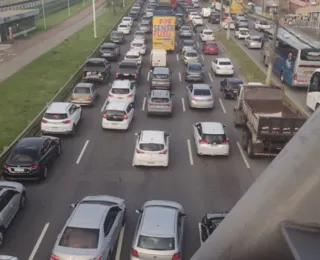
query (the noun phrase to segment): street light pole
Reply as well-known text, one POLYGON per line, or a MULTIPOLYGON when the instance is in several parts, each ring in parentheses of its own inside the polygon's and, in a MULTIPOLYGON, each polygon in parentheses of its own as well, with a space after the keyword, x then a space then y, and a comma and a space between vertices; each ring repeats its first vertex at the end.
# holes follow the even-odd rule
POLYGON ((92 0, 93 16, 93 24, 94 38, 97 38, 96 21, 96 11, 95 4, 95 0, 92 0))
POLYGON ((41 1, 42 7, 42 12, 44 25, 44 29, 47 30, 46 18, 45 13, 44 0, 41 1))
POLYGON ((68 5, 68 12, 69 18, 71 16, 70 5, 70 0, 67 1, 68 5))
POLYGON ((271 83, 272 73, 273 69, 273 65, 275 57, 275 53, 277 42, 277 37, 280 24, 279 19, 280 21, 279 13, 279 11, 275 16, 275 30, 272 43, 271 50, 268 50, 269 52, 268 68, 266 80, 266 85, 270 85, 271 83))
POLYGON ((223 0, 221 0, 221 4, 220 17, 220 29, 224 29, 222 27, 222 24, 224 16, 224 9, 223 0))

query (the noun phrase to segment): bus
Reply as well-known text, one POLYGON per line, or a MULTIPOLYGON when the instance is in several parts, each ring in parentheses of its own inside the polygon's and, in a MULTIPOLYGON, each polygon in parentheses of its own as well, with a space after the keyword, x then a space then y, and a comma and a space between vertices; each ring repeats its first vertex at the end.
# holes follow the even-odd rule
MULTIPOLYGON (((318 68, 320 68, 320 42, 315 40, 310 37, 290 28, 279 28, 277 38, 277 43, 275 53, 275 58, 273 64, 273 72, 280 78, 281 82, 293 87, 308 87, 312 73, 318 68)), ((268 65, 272 50, 272 42, 274 35, 274 30, 270 29, 265 31, 263 50, 261 51, 263 64, 268 65)))
POLYGON ((315 111, 320 105, 320 69, 316 69, 312 75, 311 77, 309 86, 307 91, 306 104, 312 111, 315 111))

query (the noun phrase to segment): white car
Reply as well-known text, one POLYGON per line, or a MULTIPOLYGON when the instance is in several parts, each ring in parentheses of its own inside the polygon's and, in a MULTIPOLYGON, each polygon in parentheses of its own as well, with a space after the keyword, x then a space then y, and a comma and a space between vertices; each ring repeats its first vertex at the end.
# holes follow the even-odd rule
POLYGON ((261 31, 271 29, 271 25, 266 21, 264 20, 260 20, 262 21, 256 21, 255 25, 254 23, 254 28, 259 31, 261 31))
POLYGON ((160 166, 167 167, 169 163, 169 137, 170 135, 163 131, 157 131, 146 130, 136 133, 137 137, 135 149, 134 153, 133 164, 135 166, 160 166))
POLYGON ((111 88, 108 95, 107 102, 120 102, 133 103, 135 99, 136 89, 137 84, 135 81, 125 80, 114 80, 111 88))
POLYGON ((44 134, 75 134, 76 128, 81 121, 82 113, 82 106, 67 102, 52 102, 48 107, 42 119, 41 124, 41 132, 44 134))
POLYGON ((214 41, 215 39, 213 31, 209 29, 203 29, 200 33, 200 37, 203 42, 210 41, 214 41))
POLYGON ((198 16, 199 16, 197 12, 190 12, 190 13, 188 17, 191 21, 193 18, 193 17, 198 16))
POLYGON ((134 110, 133 103, 119 102, 111 102, 107 104, 102 120, 102 128, 105 129, 109 129, 126 130, 129 128, 130 124, 132 121, 134 113, 134 110))
POLYGON ((192 1, 193 7, 195 8, 199 8, 200 6, 198 1, 192 1))
MULTIPOLYGON (((228 29, 228 22, 227 21, 223 21, 222 24, 222 28, 226 30, 228 29)), ((235 25, 232 21, 229 25, 229 29, 231 30, 235 30, 235 25)))
POLYGON ((244 39, 250 36, 249 31, 247 28, 239 28, 239 29, 235 31, 235 37, 240 40, 240 39, 244 39))
POLYGON ((133 39, 134 38, 133 40, 143 40, 145 43, 146 39, 146 35, 145 32, 138 30, 135 32, 133 39))
POLYGON ((204 18, 208 18, 211 14, 211 8, 202 8, 200 15, 204 18))
POLYGON ((132 42, 130 46, 130 50, 139 52, 142 56, 143 55, 146 53, 146 45, 144 41, 145 40, 136 40, 132 41, 132 42))
POLYGON ((125 16, 127 17, 123 17, 122 21, 120 22, 124 24, 129 24, 131 28, 133 24, 133 19, 131 17, 125 16))
POLYGON ((128 24, 126 23, 122 23, 118 25, 117 31, 123 32, 124 35, 129 35, 131 31, 131 26, 128 24))
POLYGON ((198 16, 193 16, 192 21, 193 25, 203 25, 203 20, 201 16, 197 15, 198 16))
POLYGON ((262 37, 260 36, 255 36, 251 35, 245 39, 245 41, 244 45, 248 47, 250 49, 261 49, 262 47, 262 37))
POLYGON ((230 76, 234 75, 234 67, 230 59, 226 58, 216 58, 213 62, 212 60, 211 68, 215 75, 230 75, 230 76))
POLYGON ((142 57, 140 53, 138 51, 132 50, 133 51, 129 51, 125 54, 124 59, 125 60, 131 60, 136 61, 139 63, 137 64, 142 64, 142 57))
POLYGON ((201 155, 220 156, 228 156, 230 149, 229 140, 226 134, 224 128, 226 126, 218 122, 199 122, 193 125, 194 139, 196 146, 197 154, 201 156, 201 155))

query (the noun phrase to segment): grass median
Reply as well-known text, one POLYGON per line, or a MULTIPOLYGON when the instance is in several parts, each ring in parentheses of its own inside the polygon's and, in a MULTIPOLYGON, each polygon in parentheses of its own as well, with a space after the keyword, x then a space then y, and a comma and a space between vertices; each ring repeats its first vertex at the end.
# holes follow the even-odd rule
POLYGON ((6 80, 0 83, 0 87, 2 96, 0 104, 0 153, 2 148, 8 146, 21 132, 28 124, 43 108, 69 79, 103 39, 116 23, 121 16, 128 8, 123 9, 117 9, 117 13, 115 16, 112 10, 106 10, 102 15, 97 18, 97 39, 93 38, 93 25, 90 24, 79 31, 50 51, 44 54, 34 61, 26 66, 6 80))
POLYGON ((237 44, 231 37, 228 41, 226 38, 226 34, 224 31, 220 31, 215 33, 215 37, 223 46, 226 50, 230 56, 230 57, 237 67, 237 68, 240 73, 245 79, 248 82, 265 82, 266 76, 265 74, 252 60, 237 44))

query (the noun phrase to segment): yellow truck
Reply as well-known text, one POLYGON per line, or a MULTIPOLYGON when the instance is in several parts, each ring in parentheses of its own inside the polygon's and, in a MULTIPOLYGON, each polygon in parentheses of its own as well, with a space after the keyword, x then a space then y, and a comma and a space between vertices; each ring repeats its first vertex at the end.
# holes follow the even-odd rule
POLYGON ((231 0, 230 7, 230 13, 234 14, 238 14, 243 13, 244 9, 244 1, 242 0, 231 0))
POLYGON ((175 17, 173 16, 154 16, 153 18, 152 47, 154 49, 164 49, 168 51, 173 51, 175 47, 175 17))

